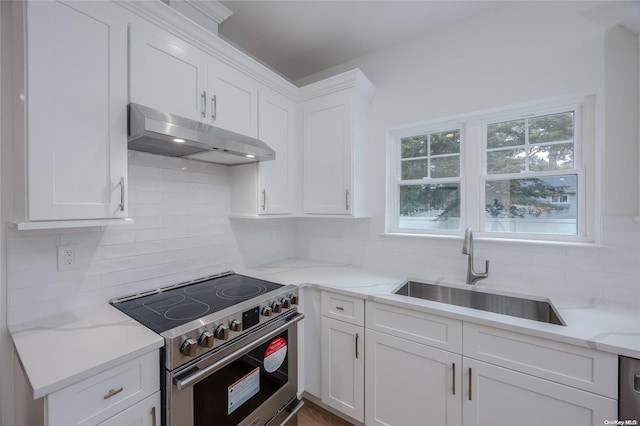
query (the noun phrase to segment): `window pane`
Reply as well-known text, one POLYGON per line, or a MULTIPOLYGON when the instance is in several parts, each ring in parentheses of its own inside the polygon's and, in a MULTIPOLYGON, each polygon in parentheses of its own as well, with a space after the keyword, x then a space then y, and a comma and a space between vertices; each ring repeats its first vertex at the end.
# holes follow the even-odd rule
POLYGON ((404 229, 432 229, 455 230, 460 229, 460 186, 458 182, 448 184, 426 185, 408 185, 399 187, 399 210, 400 214, 398 226, 404 229))
POLYGON ((460 130, 453 130, 439 133, 434 133, 430 135, 431 143, 431 155, 435 155, 459 153, 460 151, 460 130))
POLYGON ((402 180, 413 179, 422 179, 428 177, 428 172, 427 159, 423 160, 412 160, 402 161, 402 180))
POLYGON ((450 156, 448 157, 440 157, 431 159, 431 177, 434 178, 452 177, 456 177, 460 175, 460 156, 450 156))
POLYGON ((524 145, 525 141, 525 120, 515 120, 506 122, 487 125, 487 146, 489 149, 496 148, 514 146, 524 145))
POLYGON ((406 138, 401 139, 401 158, 405 158, 422 157, 427 156, 427 135, 423 135, 421 136, 417 136, 406 138))
POLYGON ((567 112, 563 113, 536 117, 529 119, 529 140, 530 144, 535 144, 547 142, 564 141, 573 140, 573 112, 567 112))
POLYGON ((577 235, 577 175, 562 175, 523 179, 497 180, 487 181, 485 185, 486 204, 485 209, 485 232, 533 233, 566 235, 577 235))
POLYGON ((542 146, 532 146, 529 157, 529 171, 543 171, 550 170, 569 169, 574 167, 574 146, 572 142, 571 144, 562 144, 542 146))
POLYGON ((526 158, 524 147, 511 150, 503 150, 487 152, 487 173, 490 174, 515 173, 519 173, 525 170, 525 156, 526 158))

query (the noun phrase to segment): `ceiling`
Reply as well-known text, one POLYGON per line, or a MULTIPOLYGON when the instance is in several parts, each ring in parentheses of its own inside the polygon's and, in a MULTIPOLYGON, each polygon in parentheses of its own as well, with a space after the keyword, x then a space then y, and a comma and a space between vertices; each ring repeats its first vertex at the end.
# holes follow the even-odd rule
POLYGON ((506 2, 498 1, 450 1, 424 0, 420 1, 386 0, 367 1, 357 0, 327 1, 305 0, 229 0, 220 2, 234 13, 218 26, 220 36, 277 72, 292 82, 376 50, 410 39, 457 20, 467 18, 506 2))

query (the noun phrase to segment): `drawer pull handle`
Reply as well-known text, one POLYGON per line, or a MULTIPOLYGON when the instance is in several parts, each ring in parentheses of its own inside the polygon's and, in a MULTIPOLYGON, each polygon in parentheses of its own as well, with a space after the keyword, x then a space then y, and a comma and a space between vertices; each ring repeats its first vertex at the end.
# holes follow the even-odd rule
POLYGON ((452 365, 452 392, 454 396, 456 393, 456 371, 455 373, 456 366, 454 362, 452 365))
POLYGON ((117 389, 112 389, 103 397, 105 400, 110 398, 119 393, 123 391, 123 387, 121 387, 117 389))
POLYGON ((344 308, 341 306, 336 306, 336 309, 342 311, 344 311, 344 308))
POLYGON ((150 413, 152 418, 152 426, 157 426, 156 423, 156 408, 157 407, 153 406, 150 413))

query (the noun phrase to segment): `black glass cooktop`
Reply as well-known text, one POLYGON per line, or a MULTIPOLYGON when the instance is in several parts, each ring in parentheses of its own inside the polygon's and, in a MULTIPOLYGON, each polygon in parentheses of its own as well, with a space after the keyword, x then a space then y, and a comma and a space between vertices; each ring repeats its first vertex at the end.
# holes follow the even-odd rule
POLYGON ((172 329, 186 323, 279 288, 284 285, 236 274, 230 274, 146 295, 133 299, 113 302, 112 305, 149 328, 159 333, 172 329))

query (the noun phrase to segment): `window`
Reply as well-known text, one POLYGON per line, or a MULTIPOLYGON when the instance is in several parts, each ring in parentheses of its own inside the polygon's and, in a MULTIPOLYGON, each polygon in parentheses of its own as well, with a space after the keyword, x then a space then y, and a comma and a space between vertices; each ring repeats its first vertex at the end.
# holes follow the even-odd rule
POLYGON ((398 229, 443 230, 460 230, 460 181, 461 161, 460 147, 461 131, 458 126, 441 130, 427 130, 404 137, 400 137, 397 147, 400 161, 397 196, 397 221, 395 225, 398 229))
POLYGON ((470 227, 486 236, 505 238, 518 238, 569 241, 589 241, 593 239, 593 216, 587 214, 587 205, 593 210, 593 187, 587 192, 586 183, 593 182, 593 165, 586 162, 584 158, 593 158, 593 100, 593 96, 569 101, 553 102, 523 107, 506 108, 489 113, 465 116, 455 124, 451 122, 431 123, 397 128, 389 131, 389 184, 387 212, 387 231, 395 233, 428 234, 460 234, 463 228, 470 227))

